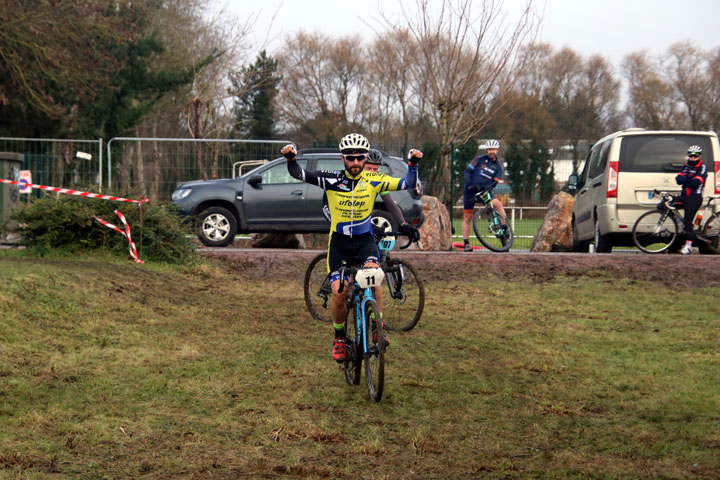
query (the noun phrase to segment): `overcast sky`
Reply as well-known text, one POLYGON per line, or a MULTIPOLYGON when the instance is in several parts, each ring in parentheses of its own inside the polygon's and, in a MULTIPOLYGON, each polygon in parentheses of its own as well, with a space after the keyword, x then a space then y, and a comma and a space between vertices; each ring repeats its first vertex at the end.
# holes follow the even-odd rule
MULTIPOLYGON (((673 42, 690 39, 697 47, 708 50, 720 46, 720 0, 535 0, 534 4, 541 10, 544 6, 544 15, 541 30, 541 40, 558 49, 566 45, 584 56, 598 53, 604 56, 617 68, 625 54, 646 49, 653 55, 664 53, 673 42)), ((378 0, 210 0, 213 10, 225 6, 226 12, 240 21, 251 20, 254 25, 252 36, 257 45, 267 44, 268 52, 275 53, 288 33, 300 28, 310 32, 320 31, 332 36, 340 36, 367 31, 367 27, 360 19, 365 19, 372 23, 372 18, 378 18, 378 0)), ((398 15, 400 11, 400 0, 383 0, 382 5, 387 15, 398 15)), ((517 13, 522 0, 505 0, 505 8, 510 14, 517 13)), ((405 0, 403 4, 411 6, 415 4, 414 0, 405 0)))

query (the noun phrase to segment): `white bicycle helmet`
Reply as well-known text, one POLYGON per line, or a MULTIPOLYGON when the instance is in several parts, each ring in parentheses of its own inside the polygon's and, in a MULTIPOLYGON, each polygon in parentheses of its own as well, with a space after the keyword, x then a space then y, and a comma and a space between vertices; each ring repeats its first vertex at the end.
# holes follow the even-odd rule
POLYGON ((485 149, 497 148, 498 149, 500 148, 500 144, 497 140, 493 139, 492 140, 488 140, 485 145, 485 149))
POLYGON ((692 145, 688 147, 688 152, 687 150, 688 155, 693 155, 693 154, 697 155, 701 155, 702 153, 702 148, 698 145, 692 145))
POLYGON ((342 153, 358 153, 366 153, 369 151, 370 147, 369 141, 362 134, 352 133, 347 135, 342 138, 339 144, 339 148, 342 153))

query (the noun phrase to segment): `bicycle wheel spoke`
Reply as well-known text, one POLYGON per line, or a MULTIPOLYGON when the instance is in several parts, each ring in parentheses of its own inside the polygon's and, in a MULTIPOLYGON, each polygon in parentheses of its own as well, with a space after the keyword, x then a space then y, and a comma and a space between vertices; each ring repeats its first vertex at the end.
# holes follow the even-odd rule
POLYGON ((306 306, 313 317, 321 321, 329 322, 332 320, 330 300, 331 300, 331 292, 327 275, 326 258, 326 254, 318 254, 311 262, 306 270, 304 282, 304 294, 306 306))
POLYGON ((472 221, 473 229, 478 240, 487 248, 492 251, 499 252, 507 251, 511 248, 514 238, 514 233, 508 220, 504 215, 489 208, 484 208, 475 212, 472 221))
POLYGON ((640 216, 633 227, 632 237, 637 247, 642 251, 649 253, 659 253, 668 250, 677 236, 677 226, 672 216, 659 211, 651 211, 640 216))
POLYGON ((701 234, 707 241, 707 247, 714 253, 720 253, 720 217, 713 214, 704 225, 701 234))
POLYGON ((382 322, 379 321, 379 311, 376 303, 372 300, 366 303, 364 330, 365 340, 367 347, 364 357, 366 378, 370 397, 377 402, 381 399, 384 387, 384 371, 385 349, 384 331, 382 327, 382 322), (372 330, 376 331, 375 336, 372 330))

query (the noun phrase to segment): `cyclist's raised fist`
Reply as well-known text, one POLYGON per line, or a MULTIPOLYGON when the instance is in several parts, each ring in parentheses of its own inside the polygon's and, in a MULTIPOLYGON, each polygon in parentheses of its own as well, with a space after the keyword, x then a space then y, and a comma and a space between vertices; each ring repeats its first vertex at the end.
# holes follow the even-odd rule
POLYGON ((281 149, 281 153, 285 156, 286 159, 291 161, 296 159, 296 150, 294 145, 290 144, 288 144, 281 149))
POLYGON ((412 165, 416 165, 418 164, 420 159, 422 158, 423 154, 420 150, 415 149, 411 149, 408 154, 408 162, 412 165))

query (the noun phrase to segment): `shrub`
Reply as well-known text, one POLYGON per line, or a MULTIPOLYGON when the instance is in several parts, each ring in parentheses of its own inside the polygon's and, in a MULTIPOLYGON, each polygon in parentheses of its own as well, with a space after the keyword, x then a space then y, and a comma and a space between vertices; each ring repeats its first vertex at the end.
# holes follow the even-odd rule
POLYGON ((183 264, 189 262, 195 258, 194 248, 187 236, 191 232, 189 226, 184 224, 170 206, 142 204, 142 226, 140 222, 140 207, 134 203, 124 203, 66 195, 48 195, 41 198, 32 198, 26 203, 20 204, 10 218, 19 223, 17 230, 24 238, 28 246, 41 252, 52 250, 76 252, 101 249, 128 256, 128 241, 122 234, 99 223, 94 217, 98 217, 124 230, 124 226, 113 210, 118 210, 123 214, 131 229, 131 236, 142 259, 183 264))

